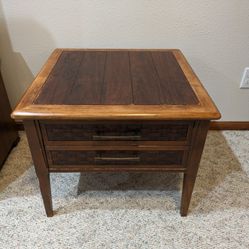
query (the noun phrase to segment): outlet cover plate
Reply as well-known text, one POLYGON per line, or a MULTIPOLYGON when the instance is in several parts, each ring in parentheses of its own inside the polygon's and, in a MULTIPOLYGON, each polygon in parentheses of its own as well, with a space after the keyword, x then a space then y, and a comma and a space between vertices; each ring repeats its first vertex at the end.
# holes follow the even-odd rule
POLYGON ((248 67, 246 68, 245 68, 241 82, 240 87, 242 89, 246 89, 248 88, 249 90, 249 67, 248 67))

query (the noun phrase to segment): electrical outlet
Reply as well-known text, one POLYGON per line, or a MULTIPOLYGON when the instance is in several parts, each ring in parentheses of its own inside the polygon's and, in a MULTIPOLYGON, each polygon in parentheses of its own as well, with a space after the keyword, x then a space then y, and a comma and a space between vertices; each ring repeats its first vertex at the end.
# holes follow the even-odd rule
POLYGON ((241 82, 240 87, 242 89, 249 88, 249 67, 248 67, 246 68, 245 68, 241 82))

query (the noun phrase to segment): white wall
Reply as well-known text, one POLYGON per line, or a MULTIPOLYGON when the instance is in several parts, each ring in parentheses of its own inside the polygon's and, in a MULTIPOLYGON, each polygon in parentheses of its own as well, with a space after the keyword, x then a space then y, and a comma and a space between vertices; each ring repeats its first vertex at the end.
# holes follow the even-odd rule
POLYGON ((238 89, 244 67, 249 66, 249 0, 208 0, 204 1, 196 0, 77 0, 27 0, 23 1, 9 0, 0 0, 0 50, 1 66, 6 86, 13 107, 23 92, 30 83, 54 48, 59 47, 104 47, 127 48, 178 48, 182 50, 221 111, 223 116, 223 120, 233 120, 242 121, 249 120, 249 90, 238 89))

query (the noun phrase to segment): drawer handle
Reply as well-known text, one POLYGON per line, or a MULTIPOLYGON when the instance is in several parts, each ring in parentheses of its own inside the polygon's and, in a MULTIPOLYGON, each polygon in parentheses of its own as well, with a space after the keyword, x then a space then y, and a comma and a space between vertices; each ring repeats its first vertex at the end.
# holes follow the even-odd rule
POLYGON ((112 157, 95 157, 95 161, 133 161, 138 162, 140 161, 140 157, 122 157, 118 158, 112 157))
POLYGON ((139 135, 122 136, 117 136, 105 135, 93 135, 93 140, 137 140, 141 139, 141 136, 139 135))

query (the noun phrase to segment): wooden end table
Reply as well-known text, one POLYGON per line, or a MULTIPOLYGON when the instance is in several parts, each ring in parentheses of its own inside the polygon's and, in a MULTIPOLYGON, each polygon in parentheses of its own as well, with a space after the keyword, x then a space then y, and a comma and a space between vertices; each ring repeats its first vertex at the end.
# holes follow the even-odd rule
POLYGON ((189 205, 210 121, 221 117, 219 112, 180 51, 175 49, 169 50, 162 49, 156 50, 100 49, 56 49, 52 54, 41 71, 37 76, 12 114, 13 118, 23 120, 38 178, 47 216, 53 216, 50 182, 50 172, 122 172, 178 172, 184 173, 184 177, 180 212, 183 217, 187 215, 189 205))

